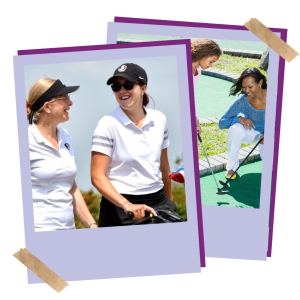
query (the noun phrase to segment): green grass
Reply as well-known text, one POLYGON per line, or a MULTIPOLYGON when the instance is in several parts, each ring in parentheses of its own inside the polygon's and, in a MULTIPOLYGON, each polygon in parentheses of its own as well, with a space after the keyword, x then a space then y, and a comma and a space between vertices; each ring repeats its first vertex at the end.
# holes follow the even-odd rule
POLYGON ((230 106, 237 98, 237 96, 229 96, 230 89, 233 83, 222 79, 210 76, 205 75, 201 75, 201 76, 195 87, 194 91, 195 95, 195 103, 199 118, 220 117, 227 111, 230 106))
MULTIPOLYGON (((227 187, 220 186, 221 190, 228 190, 229 194, 219 195, 216 194, 217 190, 212 174, 208 174, 200 177, 201 199, 202 205, 213 206, 233 207, 240 208, 260 208, 261 175, 262 167, 262 160, 246 163, 241 166, 237 174, 237 179, 229 181, 229 186, 227 187)), ((217 182, 220 180, 225 181, 225 176, 226 170, 214 172, 217 182)))
POLYGON ((173 201, 175 202, 177 209, 177 211, 176 211, 180 216, 186 220, 187 220, 186 203, 185 189, 185 185, 183 184, 176 184, 174 183, 172 187, 173 201))
MULTIPOLYGON (((209 124, 202 124, 201 126, 202 132, 201 134, 202 142, 208 157, 223 153, 228 151, 227 143, 228 129, 224 130, 220 130, 217 123, 213 123, 209 124)), ((205 157, 205 155, 203 151, 200 143, 198 139, 198 155, 199 159, 201 159, 205 157)), ((241 148, 246 147, 250 145, 253 145, 253 143, 251 144, 243 144, 242 143, 241 148)))
MULTIPOLYGON (((264 51, 267 47, 266 43, 261 42, 241 41, 229 40, 217 39, 216 41, 218 42, 221 48, 238 49, 249 50, 260 51, 264 51)), ((118 33, 117 38, 123 38, 136 40, 149 41, 173 40, 180 39, 189 39, 192 37, 184 37, 166 36, 150 35, 134 34, 130 34, 118 33)))
POLYGON ((267 80, 268 78, 268 74, 267 72, 263 70, 258 68, 258 66, 260 59, 251 58, 247 58, 229 55, 227 54, 223 54, 216 63, 213 64, 213 68, 226 71, 226 72, 235 74, 240 75, 245 69, 250 67, 254 67, 260 70, 262 74, 266 76, 267 80))

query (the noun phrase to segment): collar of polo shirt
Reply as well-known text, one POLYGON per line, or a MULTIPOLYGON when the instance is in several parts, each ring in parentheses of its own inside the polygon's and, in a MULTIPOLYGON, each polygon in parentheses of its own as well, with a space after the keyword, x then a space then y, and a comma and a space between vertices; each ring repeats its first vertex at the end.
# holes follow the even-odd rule
MULTIPOLYGON (((31 131, 37 143, 42 144, 40 143, 49 144, 53 147, 53 145, 46 139, 45 139, 37 127, 36 124, 32 123, 32 127, 31 131)), ((60 133, 58 129, 57 130, 57 137, 59 141, 60 139, 60 133)))
MULTIPOLYGON (((133 124, 134 124, 125 113, 119 105, 115 112, 125 126, 126 126, 132 123, 133 124)), ((154 121, 154 118, 148 112, 147 108, 145 107, 143 107, 146 113, 145 120, 143 126, 144 126, 154 121)))

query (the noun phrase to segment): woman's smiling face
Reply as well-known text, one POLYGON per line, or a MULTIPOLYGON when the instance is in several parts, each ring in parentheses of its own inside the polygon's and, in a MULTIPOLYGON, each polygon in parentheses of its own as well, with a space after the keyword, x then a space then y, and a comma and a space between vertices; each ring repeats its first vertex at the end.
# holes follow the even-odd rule
POLYGON ((250 76, 246 77, 245 77, 242 82, 242 89, 244 93, 245 93, 247 98, 251 99, 255 97, 260 91, 260 87, 262 84, 262 80, 258 83, 256 83, 254 78, 250 76))
MULTIPOLYGON (((135 83, 132 90, 127 90, 122 86, 120 90, 121 91, 115 92, 115 96, 117 101, 121 107, 123 109, 128 110, 137 109, 143 106, 142 105, 143 94, 146 90, 146 85, 142 86, 138 85, 140 84, 135 83)), ((120 77, 116 77, 114 83, 118 83, 123 84, 128 80, 124 78, 120 77)))
POLYGON ((66 121, 69 120, 69 112, 68 112, 73 103, 70 99, 69 95, 67 94, 59 96, 58 96, 54 98, 56 100, 48 104, 50 109, 51 115, 54 121, 54 118, 58 124, 66 121))

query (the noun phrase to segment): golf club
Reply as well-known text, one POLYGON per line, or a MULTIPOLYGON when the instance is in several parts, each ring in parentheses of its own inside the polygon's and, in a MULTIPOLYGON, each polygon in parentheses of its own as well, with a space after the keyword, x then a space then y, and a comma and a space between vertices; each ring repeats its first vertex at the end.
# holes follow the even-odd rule
POLYGON ((227 180, 225 183, 221 181, 219 181, 219 183, 226 187, 228 187, 228 183, 229 181, 232 177, 239 169, 247 159, 250 155, 255 149, 264 138, 261 138, 253 148, 251 151, 246 157, 236 170, 227 180))
POLYGON ((218 192, 216 192, 216 194, 221 195, 227 194, 230 192, 228 191, 221 191, 221 190, 218 185, 217 181, 214 174, 209 161, 207 156, 206 152, 202 143, 202 140, 200 135, 198 132, 198 138, 202 147, 203 150, 206 157, 206 159, 208 163, 212 173, 214 179, 217 187, 218 192))

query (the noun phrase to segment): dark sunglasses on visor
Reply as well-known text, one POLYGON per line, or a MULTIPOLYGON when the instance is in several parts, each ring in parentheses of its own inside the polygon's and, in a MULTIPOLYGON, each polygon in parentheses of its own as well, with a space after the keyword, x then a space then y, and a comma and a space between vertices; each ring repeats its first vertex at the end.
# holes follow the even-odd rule
POLYGON ((122 84, 118 82, 111 85, 111 87, 114 93, 115 92, 119 92, 121 90, 122 86, 123 86, 125 90, 132 90, 134 86, 135 83, 133 82, 127 81, 123 84, 122 84))

